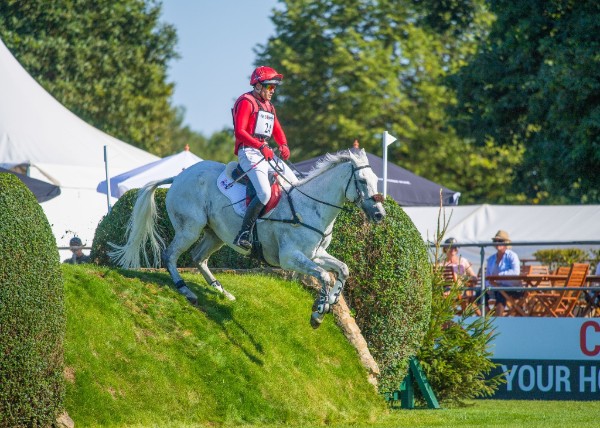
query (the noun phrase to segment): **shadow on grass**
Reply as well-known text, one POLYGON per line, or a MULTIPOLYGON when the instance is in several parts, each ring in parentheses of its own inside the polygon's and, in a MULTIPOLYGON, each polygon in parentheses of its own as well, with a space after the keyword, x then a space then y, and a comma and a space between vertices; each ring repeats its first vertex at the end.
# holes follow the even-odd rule
MULTIPOLYGON (((232 308, 228 305, 222 304, 218 301, 226 299, 222 294, 206 285, 190 281, 186 281, 187 286, 198 296, 198 302, 195 307, 205 314, 208 318, 218 324, 231 344, 238 348, 250 361, 260 366, 265 365, 260 356, 263 354, 263 347, 244 326, 239 323, 234 317, 232 308), (244 344, 233 335, 235 329, 240 333, 236 335, 248 339, 249 344, 244 344)), ((138 279, 145 282, 150 282, 162 287, 165 286, 174 289, 172 280, 169 274, 165 272, 152 272, 125 270, 119 269, 119 273, 125 277, 138 279)))

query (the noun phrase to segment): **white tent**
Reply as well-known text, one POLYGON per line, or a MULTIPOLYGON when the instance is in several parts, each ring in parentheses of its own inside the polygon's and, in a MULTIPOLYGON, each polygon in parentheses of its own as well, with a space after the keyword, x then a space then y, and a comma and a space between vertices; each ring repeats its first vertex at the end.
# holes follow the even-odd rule
POLYGON ((104 146, 107 147, 109 172, 117 174, 159 159, 158 157, 114 138, 89 125, 70 112, 40 86, 22 67, 0 40, 0 166, 10 168, 22 164, 29 165, 30 176, 53 182, 61 187, 61 195, 41 205, 52 226, 58 246, 68 246, 69 238, 74 234, 80 236, 84 244, 91 245, 97 223, 106 212, 106 198, 96 192, 96 185, 105 177, 104 146))
MULTIPOLYGON (((517 206, 484 204, 449 207, 442 211, 448 225, 444 238, 455 237, 460 244, 481 243, 489 243, 499 229, 506 230, 514 243, 537 243, 524 246, 514 245, 512 249, 522 258, 532 258, 534 252, 540 249, 576 247, 584 249, 600 248, 600 245, 576 244, 583 241, 600 241, 600 205, 559 205, 552 206, 530 205, 517 206), (559 242, 564 244, 542 245, 542 243, 559 242)), ((403 208, 421 234, 424 240, 431 241, 435 239, 440 211, 438 207, 406 207, 403 208)), ((480 249, 476 247, 464 247, 459 250, 476 266, 480 266, 480 249)), ((485 248, 485 258, 496 251, 491 245, 485 248)), ((440 224, 445 221, 441 217, 440 224)))
MULTIPOLYGON (((110 178, 110 194, 117 198, 121 197, 127 191, 134 188, 140 188, 151 181, 169 178, 177 175, 185 169, 203 160, 203 159, 190 152, 188 144, 182 152, 181 152, 138 167, 131 170, 110 178)), ((97 191, 106 194, 107 192, 107 182, 104 180, 97 185, 97 191)))

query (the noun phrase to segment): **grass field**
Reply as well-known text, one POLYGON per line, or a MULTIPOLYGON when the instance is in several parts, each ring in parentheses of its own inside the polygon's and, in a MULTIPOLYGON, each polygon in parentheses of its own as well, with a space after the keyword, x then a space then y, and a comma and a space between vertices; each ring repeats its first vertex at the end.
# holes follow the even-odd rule
POLYGON ((219 279, 238 299, 234 302, 226 301, 205 285, 200 276, 189 274, 183 276, 199 296, 199 308, 194 308, 169 287, 170 279, 166 273, 121 272, 99 267, 64 265, 67 316, 67 334, 65 348, 67 387, 66 408, 78 427, 213 427, 217 426, 280 427, 346 426, 359 427, 435 426, 600 427, 600 402, 555 402, 476 400, 463 407, 438 410, 390 410, 368 381, 354 351, 329 316, 316 332, 309 324, 312 295, 299 284, 271 276, 220 274, 219 279))

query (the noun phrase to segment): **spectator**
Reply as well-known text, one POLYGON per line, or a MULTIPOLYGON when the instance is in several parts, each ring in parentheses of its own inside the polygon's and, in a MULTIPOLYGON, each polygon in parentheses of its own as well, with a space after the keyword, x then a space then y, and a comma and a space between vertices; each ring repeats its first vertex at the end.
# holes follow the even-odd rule
MULTIPOLYGON (((445 254, 445 258, 443 261, 444 268, 448 266, 452 268, 453 276, 453 281, 458 283, 461 286, 475 287, 477 285, 478 279, 469 260, 459 254, 459 248, 457 240, 453 236, 444 241, 442 247, 445 254)), ((479 290, 476 291, 466 290, 461 299, 461 305, 464 310, 467 304, 475 303, 481 294, 479 290)), ((475 313, 480 314, 479 310, 475 308, 475 313)))
POLYGON ((461 255, 459 255, 459 248, 457 240, 452 237, 445 240, 442 246, 446 257, 442 266, 451 266, 454 273, 457 279, 466 278, 469 285, 477 284, 477 277, 472 268, 472 264, 465 258, 461 255))
MULTIPOLYGON (((520 261, 518 256, 514 251, 510 250, 510 239, 508 233, 503 230, 499 230, 492 240, 496 245, 496 253, 488 258, 486 265, 486 275, 520 275, 520 261)), ((495 310, 496 316, 502 316, 506 309, 506 298, 500 291, 492 291, 491 294, 496 301, 495 310)), ((493 285, 486 280, 487 287, 500 286, 504 287, 519 286, 521 281, 494 281, 493 285)), ((512 291, 505 291, 505 293, 516 299, 521 298, 524 292, 512 291)))
POLYGON ((70 244, 70 249, 73 253, 72 257, 64 260, 63 263, 75 264, 90 263, 91 261, 90 256, 84 254, 82 250, 83 245, 81 239, 77 237, 73 237, 70 241, 69 246, 70 244))

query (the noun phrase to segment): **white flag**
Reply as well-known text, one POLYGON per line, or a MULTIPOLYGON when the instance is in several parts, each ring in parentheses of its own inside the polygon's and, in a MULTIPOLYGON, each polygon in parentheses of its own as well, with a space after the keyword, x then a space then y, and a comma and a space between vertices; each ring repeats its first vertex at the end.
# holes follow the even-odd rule
POLYGON ((386 131, 384 131, 384 142, 386 148, 388 146, 397 140, 397 138, 393 136, 386 131))

